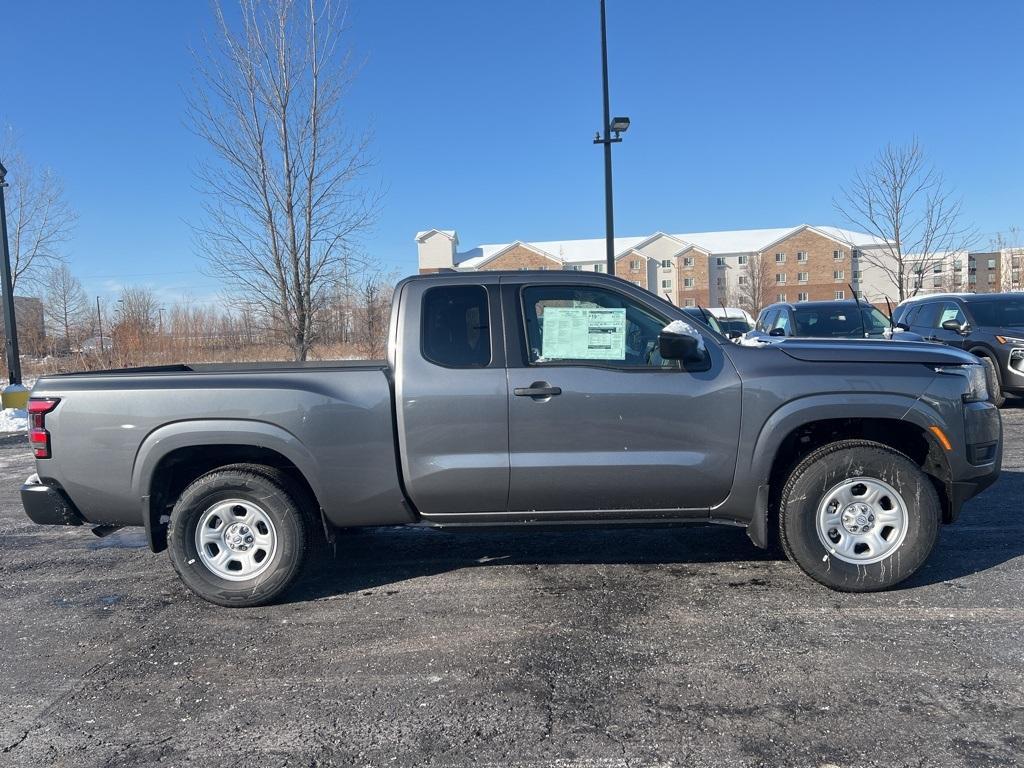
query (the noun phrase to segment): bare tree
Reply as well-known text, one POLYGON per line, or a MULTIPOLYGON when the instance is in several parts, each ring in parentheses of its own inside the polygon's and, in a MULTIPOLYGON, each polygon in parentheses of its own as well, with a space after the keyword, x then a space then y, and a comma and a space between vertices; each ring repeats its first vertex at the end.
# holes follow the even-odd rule
POLYGON ((355 312, 355 340, 360 353, 372 359, 380 359, 385 355, 387 344, 387 332, 391 302, 394 290, 394 280, 372 272, 362 280, 358 287, 358 306, 355 312))
POLYGON ((45 312, 46 318, 51 328, 59 338, 58 350, 62 353, 70 352, 80 341, 83 331, 90 320, 91 308, 81 284, 64 263, 49 270, 45 282, 46 291, 45 312))
POLYGON ((869 167, 857 172, 849 185, 841 189, 834 203, 836 210, 854 228, 868 233, 882 241, 879 247, 863 251, 861 257, 864 264, 880 270, 894 287, 900 300, 916 294, 923 284, 921 276, 932 273, 935 265, 941 265, 947 252, 968 251, 976 238, 975 230, 961 222, 962 201, 954 197, 942 174, 928 162, 916 138, 906 145, 887 144, 869 167))
POLYGON ((213 160, 202 165, 197 175, 206 197, 204 223, 197 228, 197 237, 211 272, 225 281, 227 289, 260 304, 297 360, 306 359, 317 336, 318 318, 340 273, 353 268, 358 239, 373 223, 380 197, 360 182, 369 166, 368 134, 354 136, 346 130, 341 107, 354 70, 341 46, 346 14, 333 0, 240 0, 241 20, 236 30, 217 4, 218 39, 198 61, 198 82, 189 101, 191 126, 211 147, 213 160))
POLYGON ((762 253, 749 254, 747 261, 742 270, 739 288, 740 306, 752 315, 756 317, 767 304, 771 303, 770 292, 774 284, 772 272, 772 262, 762 253))
POLYGON ((999 278, 998 291, 1007 292, 1021 289, 1021 263, 1024 259, 1024 234, 1018 226, 1010 226, 1007 233, 999 232, 990 241, 991 250, 999 253, 999 278))
POLYGON ((8 222, 12 288, 16 290, 20 280, 62 261, 62 249, 68 240, 77 216, 65 199, 63 184, 49 168, 36 169, 28 161, 18 146, 12 128, 7 128, 0 139, 0 161, 7 168, 9 186, 5 194, 8 222))

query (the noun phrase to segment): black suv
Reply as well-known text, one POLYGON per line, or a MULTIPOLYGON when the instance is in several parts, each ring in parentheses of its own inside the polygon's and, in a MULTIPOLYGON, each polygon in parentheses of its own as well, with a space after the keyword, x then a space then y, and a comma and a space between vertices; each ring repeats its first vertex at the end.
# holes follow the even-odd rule
POLYGON ((1006 395, 1024 396, 1024 293, 994 293, 990 294, 933 294, 912 298, 901 303, 894 312, 894 320, 903 327, 929 340, 961 348, 978 356, 990 368, 989 377, 993 403, 1002 406, 1006 395))
POLYGON ((758 316, 755 329, 772 336, 827 338, 886 338, 890 336, 891 325, 889 319, 875 307, 865 302, 858 303, 852 300, 810 301, 794 303, 781 302, 767 306, 758 316))

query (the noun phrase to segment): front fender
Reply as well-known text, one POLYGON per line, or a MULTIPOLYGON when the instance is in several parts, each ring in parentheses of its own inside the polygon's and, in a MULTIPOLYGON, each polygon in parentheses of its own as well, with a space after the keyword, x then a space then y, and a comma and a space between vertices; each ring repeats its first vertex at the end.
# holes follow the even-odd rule
POLYGON ((760 546, 767 545, 767 511, 770 492, 769 481, 774 461, 784 440, 796 430, 814 422, 837 419, 888 419, 913 423, 926 432, 934 424, 949 433, 951 429, 944 416, 924 398, 895 393, 830 393, 805 396, 786 402, 773 412, 763 424, 738 470, 735 486, 729 498, 711 517, 747 524, 749 537, 760 546))

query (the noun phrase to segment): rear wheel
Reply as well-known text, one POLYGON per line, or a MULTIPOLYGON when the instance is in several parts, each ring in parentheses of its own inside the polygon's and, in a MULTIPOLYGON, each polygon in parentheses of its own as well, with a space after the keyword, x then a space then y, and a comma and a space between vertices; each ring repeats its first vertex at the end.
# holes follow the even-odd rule
POLYGON ((785 552, 810 577, 835 590, 855 592, 876 591, 892 587, 912 575, 928 558, 936 542, 941 513, 939 498, 927 475, 905 455, 880 443, 850 440, 830 444, 810 454, 792 472, 781 495, 779 530, 785 552))
POLYGON ((187 487, 174 506, 168 531, 168 546, 172 564, 186 586, 205 600, 227 607, 245 607, 265 604, 279 597, 298 576, 311 543, 313 528, 284 475, 272 468, 247 465, 221 468, 204 475, 187 487))

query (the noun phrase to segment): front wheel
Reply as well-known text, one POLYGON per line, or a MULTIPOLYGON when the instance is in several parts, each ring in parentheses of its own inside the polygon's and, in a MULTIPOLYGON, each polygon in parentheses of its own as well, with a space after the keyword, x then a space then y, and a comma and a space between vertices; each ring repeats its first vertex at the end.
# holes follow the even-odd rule
POLYGON ((270 468, 239 465, 209 472, 187 487, 174 506, 168 531, 168 547, 172 565, 187 587, 207 601, 226 607, 248 607, 266 604, 280 596, 292 583, 300 571, 311 541, 311 526, 296 501, 297 494, 290 493, 286 476, 270 468))
POLYGON ((834 590, 856 592, 885 590, 908 578, 926 561, 936 543, 941 514, 940 499, 926 474, 904 454, 879 443, 849 439, 828 445, 811 453, 793 470, 782 493, 779 515, 780 538, 787 555, 810 577, 834 590))

